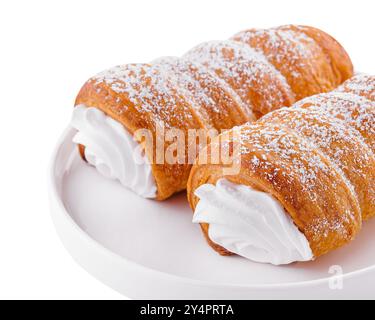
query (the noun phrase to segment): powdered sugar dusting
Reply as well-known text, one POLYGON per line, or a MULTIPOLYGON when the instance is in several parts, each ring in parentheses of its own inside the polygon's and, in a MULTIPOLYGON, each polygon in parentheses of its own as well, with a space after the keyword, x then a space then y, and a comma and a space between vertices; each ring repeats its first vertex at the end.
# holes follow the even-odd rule
POLYGON ((237 94, 227 83, 218 77, 204 66, 196 62, 181 58, 171 57, 163 57, 152 62, 158 64, 164 69, 175 86, 184 96, 188 98, 197 113, 199 113, 204 121, 219 130, 222 129, 222 123, 217 121, 217 119, 236 120, 234 114, 237 113, 237 125, 254 118, 243 113, 245 107, 242 101, 237 94))
POLYGON ((353 94, 365 97, 370 100, 374 102, 375 102, 375 77, 370 75, 361 74, 354 77, 348 81, 346 82, 335 91, 342 92, 346 92, 353 93, 353 94))
POLYGON ((192 61, 197 61, 216 73, 221 78, 231 85, 231 86, 248 106, 252 106, 257 111, 264 114, 272 110, 281 103, 284 104, 289 104, 288 98, 293 94, 284 76, 271 64, 267 60, 262 53, 251 48, 245 44, 239 42, 227 40, 228 41, 212 41, 201 44, 189 51, 184 57, 192 61))
MULTIPOLYGON (((372 84, 375 77, 366 76, 348 81, 336 91, 307 98, 297 103, 291 108, 283 108, 270 113, 254 124, 240 127, 241 133, 240 143, 242 144, 241 153, 244 165, 256 175, 262 176, 263 181, 268 181, 279 194, 288 197, 288 203, 298 206, 295 202, 294 194, 304 194, 314 206, 321 208, 320 214, 308 218, 308 223, 304 227, 304 232, 318 242, 323 238, 336 234, 340 240, 350 241, 354 235, 350 226, 360 224, 360 211, 364 217, 373 215, 375 206, 374 170, 375 160, 374 148, 375 136, 375 104, 367 98, 375 88, 372 84), (333 190, 347 193, 346 204, 337 202, 338 213, 327 213, 335 200, 327 200, 325 195, 332 195, 333 190), (360 88, 359 93, 365 97, 353 93, 346 88, 360 88)), ((297 219, 303 219, 304 215, 299 215, 297 219)), ((305 212, 306 216, 313 213, 305 212)))
POLYGON ((298 32, 298 26, 285 26, 281 27, 268 29, 252 29, 241 32, 232 38, 247 44, 256 49, 261 50, 269 61, 278 68, 285 77, 295 93, 298 99, 302 98, 306 95, 304 91, 308 88, 313 91, 310 94, 317 91, 317 88, 321 88, 321 92, 332 88, 324 81, 320 81, 319 77, 314 76, 316 72, 320 72, 313 63, 325 56, 320 47, 315 42, 315 40, 309 37, 303 32, 298 32))
MULTIPOLYGON (((313 151, 311 145, 295 136, 287 129, 281 126, 273 124, 271 125, 265 125, 261 122, 258 124, 250 125, 245 127, 241 132, 241 138, 244 142, 247 148, 247 152, 261 151, 262 156, 258 158, 253 158, 254 164, 263 166, 264 172, 268 171, 275 163, 275 161, 280 161, 280 163, 286 167, 292 166, 293 170, 284 171, 283 174, 291 178, 291 186, 295 178, 301 182, 303 190, 311 195, 311 200, 315 201, 314 193, 309 193, 319 182, 317 178, 317 173, 322 171, 327 173, 331 170, 322 159, 319 153, 313 151)), ((274 176, 269 176, 270 182, 274 176)))
POLYGON ((354 94, 336 91, 330 93, 318 95, 306 98, 297 103, 293 108, 297 108, 300 107, 318 110, 322 109, 326 115, 340 119, 347 127, 357 131, 361 134, 364 140, 371 150, 375 153, 375 107, 374 103, 360 96, 354 94))
MULTIPOLYGON (((304 34, 286 26, 264 30, 254 30, 236 35, 233 40, 208 42, 195 47, 181 58, 160 59, 154 64, 133 64, 115 67, 103 72, 91 79, 97 84, 106 83, 115 93, 122 94, 132 103, 138 112, 156 120, 165 120, 170 127, 169 120, 182 124, 188 118, 202 119, 201 126, 218 128, 228 120, 233 119, 232 126, 252 120, 284 105, 289 107, 295 100, 295 91, 302 97, 309 91, 307 82, 301 74, 301 70, 307 69, 314 72, 314 40, 304 34), (271 51, 266 53, 257 45, 255 49, 245 43, 252 37, 265 40, 271 51), (177 105, 181 112, 174 112, 177 105), (186 110, 186 116, 181 115, 186 110)), ((116 113, 126 112, 128 105, 112 107, 116 113)), ((117 97, 116 103, 120 104, 121 98, 117 97)), ((98 86, 98 93, 105 88, 98 86)))
POLYGON ((306 67, 306 63, 313 57, 310 51, 306 49, 306 43, 313 45, 313 40, 305 35, 304 33, 298 33, 291 30, 282 30, 278 28, 272 28, 270 29, 261 29, 244 31, 234 36, 234 38, 245 43, 254 43, 256 48, 260 48, 264 45, 265 47, 269 48, 269 52, 265 53, 267 59, 275 62, 279 65, 286 63, 288 64, 286 69, 293 72, 286 72, 285 75, 290 76, 297 79, 301 77, 300 70, 306 67), (289 57, 286 61, 285 57, 289 57))
POLYGON ((280 109, 262 119, 263 122, 269 122, 281 124, 293 130, 307 139, 312 143, 315 149, 321 150, 326 159, 331 162, 331 166, 337 171, 345 184, 351 191, 354 198, 359 197, 359 204, 365 211, 369 201, 375 206, 375 189, 373 190, 367 185, 375 180, 375 174, 370 175, 375 165, 375 157, 364 141, 362 137, 358 132, 345 125, 340 119, 332 117, 324 108, 307 107, 309 108, 286 108, 280 109))
MULTIPOLYGON (((103 82, 110 86, 113 91, 120 94, 125 94, 130 101, 135 107, 139 113, 146 113, 153 114, 154 120, 165 122, 166 127, 170 126, 179 127, 184 127, 187 118, 192 119, 189 102, 176 91, 169 79, 164 72, 165 70, 158 65, 138 64, 127 64, 129 65, 118 66, 103 72, 92 78, 98 85, 103 82), (177 105, 180 109, 180 112, 176 112, 177 105)), ((125 109, 126 105, 122 107, 125 109)))
MULTIPOLYGON (((258 124, 243 126, 241 139, 246 147, 242 154, 255 154, 250 157, 251 169, 271 183, 274 189, 280 194, 286 195, 290 204, 298 206, 294 195, 301 194, 308 198, 315 206, 322 208, 322 212, 331 205, 324 195, 338 187, 338 183, 341 183, 339 173, 332 169, 331 164, 327 162, 323 154, 309 141, 300 137, 285 127, 271 123, 260 123, 258 124)), ((347 213, 334 219, 329 219, 323 215, 318 215, 309 220, 308 225, 304 225, 304 231, 309 235, 310 239, 328 237, 332 232, 339 233, 342 237, 350 239, 351 237, 346 228, 346 223, 351 223, 355 217, 354 212, 349 209, 347 213)), ((298 217, 303 220, 303 215, 298 217)))

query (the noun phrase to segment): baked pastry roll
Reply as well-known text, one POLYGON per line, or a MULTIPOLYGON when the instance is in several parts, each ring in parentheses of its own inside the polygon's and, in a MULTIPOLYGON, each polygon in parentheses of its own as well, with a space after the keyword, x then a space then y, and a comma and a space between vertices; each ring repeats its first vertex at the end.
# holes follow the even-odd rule
POLYGON ((189 203, 195 212, 193 222, 200 223, 204 234, 210 245, 223 256, 235 253, 255 261, 276 264, 286 264, 297 261, 309 261, 351 242, 360 230, 363 221, 375 216, 375 105, 374 101, 375 77, 360 75, 349 80, 333 92, 306 98, 291 107, 273 111, 253 124, 246 124, 228 131, 238 131, 240 135, 218 136, 203 152, 208 152, 219 144, 226 144, 231 150, 239 150, 233 154, 232 163, 197 163, 192 168, 187 188, 189 203), (239 162, 238 172, 228 175, 224 174, 224 168, 239 162), (236 149, 235 144, 241 146, 236 149))
POLYGON ((300 99, 313 94, 330 91, 352 75, 353 69, 350 59, 339 43, 322 31, 309 27, 283 26, 278 28, 245 31, 228 40, 207 42, 197 46, 180 58, 170 57, 156 60, 149 64, 131 64, 114 67, 91 78, 84 84, 76 99, 72 125, 78 132, 74 139, 79 146, 82 157, 107 177, 116 179, 143 197, 162 200, 186 188, 189 173, 197 151, 222 130, 254 121, 271 111, 284 106, 289 106, 300 99), (188 138, 190 129, 207 132, 203 142, 188 138), (181 134, 183 143, 178 150, 172 150, 181 134), (173 160, 166 162, 167 155, 173 160))

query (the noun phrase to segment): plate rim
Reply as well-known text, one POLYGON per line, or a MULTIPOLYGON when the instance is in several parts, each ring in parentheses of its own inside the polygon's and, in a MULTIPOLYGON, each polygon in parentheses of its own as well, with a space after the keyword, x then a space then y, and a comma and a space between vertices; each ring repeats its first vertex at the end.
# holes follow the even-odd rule
MULTIPOLYGON (((328 283, 332 276, 311 280, 290 282, 262 284, 236 284, 216 282, 208 280, 200 280, 181 276, 158 270, 138 263, 120 255, 110 250, 87 234, 73 219, 67 210, 60 196, 58 189, 58 182, 55 175, 59 152, 66 141, 67 137, 76 130, 70 126, 67 127, 60 136, 57 143, 54 148, 49 164, 48 173, 48 184, 49 198, 50 202, 58 206, 59 212, 61 216, 77 234, 80 238, 85 240, 92 248, 125 265, 131 267, 136 267, 140 271, 148 273, 150 276, 161 277, 167 280, 175 281, 192 285, 203 286, 213 288, 233 288, 254 290, 265 289, 294 289, 313 286, 317 286, 328 283)), ((364 268, 346 273, 342 275, 343 281, 357 277, 364 276, 375 271, 375 264, 364 268)), ((54 214, 51 209, 50 215, 53 216, 54 214)), ((91 275, 92 273, 84 267, 91 275)), ((57 229, 56 224, 54 229, 57 229)))

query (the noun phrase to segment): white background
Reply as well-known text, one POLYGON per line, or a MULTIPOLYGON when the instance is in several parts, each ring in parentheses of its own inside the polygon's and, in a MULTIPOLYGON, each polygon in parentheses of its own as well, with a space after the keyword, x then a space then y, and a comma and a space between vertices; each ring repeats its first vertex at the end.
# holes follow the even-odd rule
POLYGON ((43 299, 114 299, 123 297, 97 281, 76 265, 59 242, 49 216, 47 196, 47 171, 50 155, 60 134, 69 122, 74 99, 80 87, 91 75, 114 65, 131 62, 145 62, 162 55, 179 55, 201 41, 227 38, 238 31, 251 27, 268 27, 291 23, 311 25, 323 29, 338 39, 350 54, 357 70, 375 74, 375 46, 374 41, 375 21, 375 4, 374 0, 338 1, 327 0, 293 1, 280 0, 214 1, 205 0, 145 1, 138 0, 126 1, 1 1, 0 6, 0 224, 0 298, 43 299))

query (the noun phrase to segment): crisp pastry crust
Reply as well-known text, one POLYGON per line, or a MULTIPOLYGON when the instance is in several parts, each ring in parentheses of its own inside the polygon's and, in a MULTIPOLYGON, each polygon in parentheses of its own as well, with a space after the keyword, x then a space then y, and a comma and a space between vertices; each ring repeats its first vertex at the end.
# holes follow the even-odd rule
POLYGON ((294 106, 304 108, 324 109, 325 113, 330 115, 343 121, 347 127, 353 127, 362 137, 369 148, 375 153, 375 128, 374 124, 375 118, 374 103, 366 98, 351 93, 341 92, 342 86, 337 90, 328 94, 322 94, 306 98, 296 103, 294 106))
MULTIPOLYGON (((364 140, 359 132, 348 126, 341 120, 333 117, 328 113, 324 107, 317 107, 311 106, 306 108, 302 107, 280 109, 262 118, 259 123, 280 124, 291 129, 299 135, 309 140, 314 147, 319 149, 324 155, 327 160, 331 162, 331 166, 341 173, 347 180, 347 184, 353 188, 353 192, 356 194, 363 218, 365 219, 375 213, 375 170, 375 159, 374 154, 364 140)), ((327 98, 331 96, 328 93, 327 98)))
MULTIPOLYGON (((229 134, 216 138, 208 148, 214 148, 217 144, 226 145, 234 150, 233 143, 239 143, 241 164, 239 174, 224 177, 234 183, 247 185, 257 190, 267 192, 274 196, 283 206, 301 232, 306 236, 314 256, 318 257, 344 245, 354 239, 361 227, 362 221, 375 215, 375 156, 373 150, 375 123, 375 104, 368 99, 375 90, 375 77, 365 76, 358 76, 346 82, 334 92, 304 99, 291 108, 284 108, 272 112, 253 124, 247 124, 235 129, 241 132, 241 139, 229 134), (362 88, 353 92, 346 88, 362 88)), ((224 176, 223 168, 231 164, 208 164, 194 164, 187 187, 189 203, 194 211, 199 200, 194 194, 195 190, 204 183, 214 184, 224 176)), ((213 248, 221 254, 230 254, 225 249, 209 241, 213 248)), ((207 239, 209 226, 205 224, 202 228, 207 239)))
MULTIPOLYGON (((284 106, 290 106, 297 100, 316 93, 325 92, 332 89, 352 74, 352 65, 343 48, 332 38, 321 31, 312 32, 308 27, 284 26, 278 28, 244 32, 227 41, 216 41, 204 43, 192 49, 181 58, 160 59, 148 64, 132 64, 120 66, 107 70, 88 80, 79 93, 75 103, 97 108, 112 118, 118 121, 133 135, 140 129, 148 129, 153 133, 154 146, 146 145, 140 137, 134 136, 144 146, 147 157, 151 160, 156 160, 155 144, 157 125, 163 123, 166 128, 178 128, 186 133, 188 129, 228 129, 247 122, 252 122, 269 112, 284 106), (254 34, 254 41, 246 41, 248 33, 254 34)), ((152 161, 152 171, 157 187, 157 200, 163 200, 175 193, 185 189, 191 167, 186 158, 185 164, 156 164, 152 161)), ((165 141, 164 146, 165 151, 173 143, 165 141)), ((84 147, 80 146, 80 154, 84 157, 84 147)), ((185 141, 186 148, 190 145, 185 141)))
POLYGON ((353 67, 349 57, 344 49, 337 41, 327 34, 322 31, 312 27, 302 26, 288 25, 270 29, 252 29, 241 32, 233 37, 234 40, 243 42, 263 52, 267 58, 286 78, 296 96, 296 99, 299 100, 307 96, 332 90, 353 75, 353 67))
POLYGON ((326 56, 328 57, 329 63, 332 69, 334 77, 332 85, 336 87, 346 80, 350 78, 353 74, 353 66, 349 57, 347 53, 341 45, 332 37, 328 34, 316 28, 309 26, 299 26, 291 25, 287 27, 298 29, 297 30, 301 31, 314 40, 320 47, 326 56))
MULTIPOLYGON (((158 123, 164 123, 166 128, 178 128, 187 132, 188 129, 200 129, 204 128, 202 120, 185 97, 180 94, 170 79, 166 76, 160 65, 136 64, 119 66, 90 80, 85 84, 77 98, 76 105, 83 104, 90 107, 96 107, 120 123, 133 135, 139 129, 145 129, 152 133, 154 144, 156 143, 156 127, 158 123)), ((189 165, 186 158, 185 164, 152 164, 152 171, 158 188, 158 199, 163 199, 174 193, 185 189, 191 165, 189 165)), ((150 159, 156 159, 156 147, 144 144, 146 156, 150 159)), ((169 144, 165 142, 165 149, 169 144)))
POLYGON ((230 86, 213 72, 198 62, 184 58, 170 57, 156 59, 154 62, 160 65, 176 84, 181 94, 187 97, 190 103, 203 120, 204 126, 207 130, 213 128, 219 130, 228 129, 248 121, 255 121, 256 117, 252 109, 248 108, 246 104, 230 86))
POLYGON ((375 80, 374 76, 363 74, 362 75, 358 75, 354 77, 349 81, 343 84, 337 91, 340 92, 350 93, 352 94, 361 96, 365 98, 370 101, 375 102, 375 80))
POLYGON ((227 41, 214 41, 201 44, 189 51, 184 57, 191 60, 199 62, 207 68, 214 71, 216 75, 225 81, 241 98, 248 113, 253 112, 258 118, 272 110, 277 106, 282 105, 290 106, 295 100, 295 96, 284 76, 264 56, 249 46, 238 41, 225 40, 227 41))

